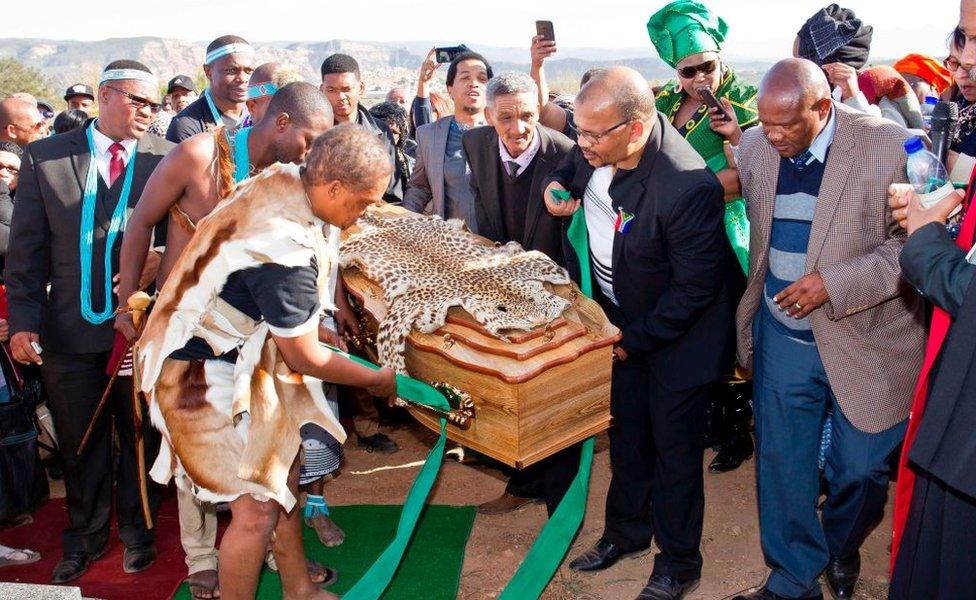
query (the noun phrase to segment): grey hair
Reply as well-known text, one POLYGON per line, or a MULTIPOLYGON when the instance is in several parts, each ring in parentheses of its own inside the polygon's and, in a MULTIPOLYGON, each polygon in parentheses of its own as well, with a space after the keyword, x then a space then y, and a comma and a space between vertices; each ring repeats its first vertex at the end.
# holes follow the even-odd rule
POLYGON ((494 76, 487 84, 487 103, 493 105, 498 96, 527 93, 531 94, 534 98, 538 98, 538 87, 534 80, 526 73, 513 71, 507 71, 494 76))

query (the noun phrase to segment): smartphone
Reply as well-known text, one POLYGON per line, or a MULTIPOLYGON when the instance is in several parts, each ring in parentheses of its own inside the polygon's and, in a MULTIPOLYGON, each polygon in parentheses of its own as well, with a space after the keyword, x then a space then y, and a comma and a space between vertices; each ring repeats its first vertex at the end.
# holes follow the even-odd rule
POLYGON ((731 121, 732 117, 728 113, 723 105, 718 100, 709 88, 703 87, 696 90, 704 103, 710 108, 716 108, 723 116, 723 121, 731 121))
POLYGON ((464 52, 469 51, 469 48, 463 44, 450 47, 435 47, 435 59, 437 63, 451 63, 456 57, 464 52))
POLYGON ((537 35, 548 41, 555 41, 553 23, 550 21, 535 21, 537 35))

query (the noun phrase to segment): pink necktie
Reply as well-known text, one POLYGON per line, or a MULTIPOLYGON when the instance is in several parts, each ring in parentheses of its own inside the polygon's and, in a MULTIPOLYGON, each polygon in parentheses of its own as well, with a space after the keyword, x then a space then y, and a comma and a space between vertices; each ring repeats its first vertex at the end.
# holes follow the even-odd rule
POLYGON ((122 173, 125 167, 123 157, 125 153, 125 149, 123 145, 117 142, 108 147, 111 154, 111 157, 109 165, 109 188, 113 185, 116 180, 122 173))

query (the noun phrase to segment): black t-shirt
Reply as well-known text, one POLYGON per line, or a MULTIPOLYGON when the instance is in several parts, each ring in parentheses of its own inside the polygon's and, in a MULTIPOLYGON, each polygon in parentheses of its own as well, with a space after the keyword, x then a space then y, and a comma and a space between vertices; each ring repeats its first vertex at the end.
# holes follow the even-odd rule
POLYGON ((177 144, 188 138, 213 128, 215 124, 211 111, 205 97, 201 96, 172 118, 166 134, 166 139, 177 144))
MULTIPOLYGON (((253 319, 267 322, 272 332, 282 337, 293 337, 319 313, 318 268, 314 261, 309 267, 287 267, 274 263, 270 263, 234 272, 228 278, 218 297, 253 319)), ((173 353, 170 357, 178 360, 213 359, 217 358, 230 362, 236 362, 237 352, 233 351, 217 356, 203 338, 194 337, 180 350, 173 353)))

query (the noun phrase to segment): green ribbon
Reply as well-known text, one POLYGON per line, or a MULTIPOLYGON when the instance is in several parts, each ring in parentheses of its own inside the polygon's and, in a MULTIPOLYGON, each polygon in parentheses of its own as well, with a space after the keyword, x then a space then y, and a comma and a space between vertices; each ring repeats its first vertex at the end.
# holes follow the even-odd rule
MULTIPOLYGON (((342 597, 346 600, 377 600, 389 585, 401 562, 418 520, 440 469, 446 444, 446 419, 442 417, 440 421, 440 437, 427 456, 426 460, 406 497, 394 538, 388 546, 356 584, 342 597)), ((442 412, 449 412, 451 408, 446 398, 433 387, 421 381, 402 375, 396 375, 397 395, 413 403, 426 405, 442 412)), ((351 360, 374 370, 379 370, 379 366, 330 346, 326 346, 332 351, 351 360)))
MULTIPOLYGON (((595 438, 591 437, 583 443, 579 470, 563 498, 535 541, 515 574, 501 594, 498 600, 521 600, 539 597, 548 585, 565 556, 582 522, 585 513, 595 438)), ((580 288, 583 294, 591 298, 592 290, 588 238, 584 212, 581 208, 574 213, 567 234, 568 238, 578 257, 580 269, 580 288)))

